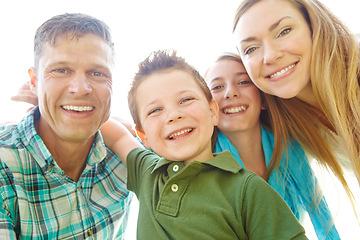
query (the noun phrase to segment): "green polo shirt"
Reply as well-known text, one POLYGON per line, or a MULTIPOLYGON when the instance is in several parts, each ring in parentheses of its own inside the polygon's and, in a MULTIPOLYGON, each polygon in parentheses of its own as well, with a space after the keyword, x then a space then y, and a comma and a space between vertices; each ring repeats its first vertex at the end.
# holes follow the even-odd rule
POLYGON ((241 167, 228 151, 214 155, 215 157, 205 162, 192 161, 186 166, 181 162, 173 162, 160 157, 149 150, 138 148, 130 152, 127 158, 128 168, 128 189, 134 192, 139 200, 139 211, 137 237, 145 240, 157 239, 194 239, 198 240, 207 239, 272 239, 307 239, 304 230, 281 197, 261 178, 255 174, 241 167))

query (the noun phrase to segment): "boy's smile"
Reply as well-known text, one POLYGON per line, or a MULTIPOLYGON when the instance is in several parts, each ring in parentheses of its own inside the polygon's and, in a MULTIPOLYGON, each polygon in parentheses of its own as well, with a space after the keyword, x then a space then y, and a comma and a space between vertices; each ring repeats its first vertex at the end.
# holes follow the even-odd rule
POLYGON ((158 154, 166 159, 174 161, 184 161, 186 165, 190 160, 205 161, 213 157, 211 149, 211 138, 214 126, 217 122, 218 110, 215 100, 209 103, 206 98, 204 93, 195 81, 195 78, 190 74, 181 70, 171 69, 165 71, 152 74, 141 83, 136 91, 136 101, 139 111, 139 116, 146 139, 144 142, 158 154))

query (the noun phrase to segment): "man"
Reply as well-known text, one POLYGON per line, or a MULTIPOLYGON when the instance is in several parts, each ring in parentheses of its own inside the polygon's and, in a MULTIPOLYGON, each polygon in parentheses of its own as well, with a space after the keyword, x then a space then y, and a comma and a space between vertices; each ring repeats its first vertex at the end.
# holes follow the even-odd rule
POLYGON ((128 209, 131 197, 126 189, 126 169, 120 160, 109 150, 104 145, 98 129, 109 118, 112 89, 112 73, 114 61, 114 51, 108 26, 95 18, 82 14, 63 14, 50 19, 40 26, 35 35, 34 49, 35 65, 29 71, 31 88, 38 96, 38 105, 18 124, 4 126, 0 133, 0 191, 1 195, 0 220, 0 239, 32 239, 36 238, 55 239, 84 239, 89 237, 96 239, 121 239, 124 235, 128 214, 128 209))

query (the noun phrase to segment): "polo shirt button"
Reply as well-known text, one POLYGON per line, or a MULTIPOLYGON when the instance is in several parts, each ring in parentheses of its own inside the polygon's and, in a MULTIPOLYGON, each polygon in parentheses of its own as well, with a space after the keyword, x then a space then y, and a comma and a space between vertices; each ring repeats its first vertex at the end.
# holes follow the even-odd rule
POLYGON ((176 184, 172 184, 171 189, 173 192, 177 192, 178 190, 178 185, 176 184))
POLYGON ((174 165, 173 167, 173 171, 176 172, 179 170, 179 166, 178 165, 174 165))

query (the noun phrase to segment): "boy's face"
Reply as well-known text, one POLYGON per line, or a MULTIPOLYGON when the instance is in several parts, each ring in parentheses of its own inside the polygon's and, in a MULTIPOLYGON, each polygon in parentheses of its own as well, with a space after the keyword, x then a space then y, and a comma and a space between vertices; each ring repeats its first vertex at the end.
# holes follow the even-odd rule
POLYGON ((152 74, 140 84, 136 92, 136 101, 139 117, 146 139, 142 138, 143 142, 161 156, 169 160, 176 161, 184 161, 186 165, 190 160, 205 161, 213 157, 211 149, 211 138, 214 126, 217 124, 218 116, 218 108, 214 99, 210 104, 207 100, 204 93, 195 81, 194 77, 187 72, 180 70, 171 70, 152 74))

